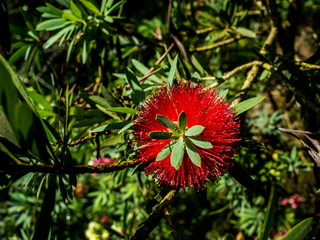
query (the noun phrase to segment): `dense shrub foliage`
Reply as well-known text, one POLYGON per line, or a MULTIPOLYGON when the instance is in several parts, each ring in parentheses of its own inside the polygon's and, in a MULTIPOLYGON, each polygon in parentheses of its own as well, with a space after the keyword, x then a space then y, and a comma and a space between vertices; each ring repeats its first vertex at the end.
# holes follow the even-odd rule
POLYGON ((251 1, 211 0, 126 1, 122 0, 65 0, 19 1, 1 1, 0 72, 0 239, 260 239, 320 239, 320 171, 320 57, 319 24, 320 2, 316 0, 255 0, 251 1), (180 91, 182 95, 172 94, 175 98, 168 97, 177 87, 190 89, 180 91), (193 99, 190 91, 200 89, 193 99))

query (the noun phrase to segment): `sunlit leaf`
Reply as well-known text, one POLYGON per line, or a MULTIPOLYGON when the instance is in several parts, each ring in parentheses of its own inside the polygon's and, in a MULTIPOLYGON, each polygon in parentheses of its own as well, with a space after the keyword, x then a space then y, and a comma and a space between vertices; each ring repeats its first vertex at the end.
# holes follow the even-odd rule
POLYGON ((195 136, 201 133, 202 133, 205 128, 206 127, 204 127, 200 125, 196 125, 192 127, 187 130, 185 134, 187 136, 195 136))
POLYGON ((180 168, 183 160, 184 155, 184 151, 185 145, 184 147, 184 142, 183 138, 180 138, 175 145, 171 154, 171 164, 177 171, 180 168))
POLYGON ((169 74, 167 81, 168 85, 171 86, 173 85, 174 75, 175 77, 175 72, 177 67, 178 57, 179 55, 177 54, 172 63, 169 74))
POLYGON ((235 109, 237 114, 240 114, 252 108, 256 105, 260 103, 266 97, 262 96, 257 97, 251 98, 241 102, 234 106, 235 109))
POLYGON ((156 161, 160 161, 164 159, 170 155, 170 154, 173 150, 174 145, 176 144, 177 140, 174 140, 172 141, 165 146, 158 154, 156 158, 156 161))
POLYGON ((190 139, 193 143, 194 144, 199 147, 201 148, 208 149, 213 148, 213 145, 208 141, 198 137, 192 136, 187 138, 190 139))
POLYGON ((197 150, 195 146, 193 144, 189 139, 186 139, 186 147, 187 153, 190 159, 193 163, 194 164, 199 167, 201 166, 201 159, 200 155, 197 150))

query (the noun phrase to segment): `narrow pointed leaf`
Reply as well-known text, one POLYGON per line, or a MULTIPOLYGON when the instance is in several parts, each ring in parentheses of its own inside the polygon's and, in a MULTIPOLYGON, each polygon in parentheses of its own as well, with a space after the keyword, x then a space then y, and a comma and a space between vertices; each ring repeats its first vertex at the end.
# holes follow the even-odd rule
POLYGON ((77 17, 82 18, 82 14, 80 10, 76 4, 72 1, 70 3, 71 10, 77 17))
POLYGON ((195 146, 193 144, 189 139, 186 139, 186 147, 187 153, 190 159, 193 163, 194 164, 199 167, 201 166, 201 159, 200 155, 197 150, 195 146))
POLYGON ((174 140, 172 141, 165 146, 158 154, 156 158, 156 161, 160 161, 164 159, 170 155, 170 154, 173 150, 174 145, 176 144, 177 140, 174 140))
POLYGON ((181 166, 184 155, 184 142, 182 138, 180 138, 175 145, 172 152, 171 157, 171 164, 177 171, 181 166))
POLYGON ((154 131, 155 132, 150 132, 149 135, 150 138, 158 140, 164 140, 171 139, 172 137, 172 133, 168 132, 154 131))
POLYGON ((131 69, 127 68, 126 71, 126 78, 134 93, 134 94, 140 103, 146 98, 145 93, 142 88, 138 80, 134 74, 131 69))
POLYGON ((176 124, 174 124, 171 120, 164 116, 159 114, 157 114, 156 117, 156 121, 157 121, 162 125, 170 129, 171 130, 176 132, 179 129, 176 124))
POLYGON ((172 63, 169 74, 167 81, 170 87, 171 85, 172 87, 173 83, 174 77, 177 65, 178 58, 178 54, 177 54, 172 63))
POLYGON ((267 210, 263 225, 262 230, 260 233, 259 240, 267 240, 274 224, 275 217, 275 213, 277 209, 277 196, 274 185, 271 188, 267 210))
POLYGON ((304 240, 312 229, 312 224, 313 218, 311 217, 308 218, 302 221, 296 225, 285 235, 280 239, 284 240, 304 240))
POLYGON ((122 107, 115 107, 111 108, 107 108, 106 110, 108 111, 122 113, 134 114, 139 112, 138 110, 130 108, 122 107))
POLYGON ((199 125, 196 125, 192 127, 187 130, 185 134, 187 136, 195 136, 201 133, 202 133, 205 128, 203 126, 199 125))
POLYGON ((94 4, 89 1, 85 0, 80 0, 81 3, 90 11, 95 14, 100 15, 101 15, 100 11, 99 10, 94 4))
POLYGON ((264 96, 261 96, 257 97, 251 98, 239 103, 233 107, 235 108, 237 114, 240 114, 250 109, 262 101, 265 97, 264 96))
POLYGON ((224 90, 219 93, 219 97, 222 97, 220 98, 225 99, 227 95, 229 90, 227 89, 224 90))
POLYGON ((208 141, 198 137, 192 136, 191 137, 187 138, 191 140, 193 144, 201 148, 208 149, 213 148, 213 145, 208 141))
POLYGON ((186 115, 184 111, 183 111, 179 114, 178 121, 179 127, 182 132, 185 132, 186 128, 186 126, 187 120, 186 115))

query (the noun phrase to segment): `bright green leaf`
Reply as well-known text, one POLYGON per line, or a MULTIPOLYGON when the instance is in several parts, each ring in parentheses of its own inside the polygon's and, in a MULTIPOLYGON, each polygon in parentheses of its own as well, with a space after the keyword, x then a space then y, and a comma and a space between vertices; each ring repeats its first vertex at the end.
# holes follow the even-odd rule
POLYGON ((177 68, 178 54, 177 54, 172 63, 169 74, 167 81, 168 85, 171 86, 173 85, 173 82, 175 74, 176 68, 177 68))
POLYGON ((265 97, 264 96, 261 96, 257 97, 251 98, 241 102, 234 106, 235 109, 237 114, 240 114, 250 109, 262 101, 265 97))
POLYGON ((125 131, 127 130, 135 124, 132 122, 131 122, 129 123, 121 129, 119 130, 118 134, 120 134, 125 131))
POLYGON ((194 164, 199 167, 201 166, 201 159, 200 155, 197 150, 195 146, 193 144, 189 139, 186 139, 186 147, 187 153, 190 159, 193 163, 194 164))
POLYGON ((95 14, 100 15, 101 15, 100 11, 99 10, 92 2, 85 0, 80 0, 80 1, 87 9, 95 14))
POLYGON ((184 111, 183 111, 179 114, 178 121, 179 129, 183 132, 187 131, 186 130, 186 128, 187 120, 186 115, 184 111))
POLYGON ((38 31, 47 30, 45 31, 50 31, 62 28, 67 25, 71 23, 62 19, 51 19, 49 20, 44 21, 37 25, 36 30, 38 31))
POLYGON ((202 133, 205 128, 206 127, 204 127, 200 125, 196 125, 192 127, 187 130, 185 134, 187 136, 195 136, 201 133, 202 133))
POLYGON ((156 121, 157 121, 162 125, 168 128, 173 131, 175 131, 175 132, 179 130, 176 124, 174 124, 171 120, 164 116, 159 114, 157 114, 156 117, 156 121))
POLYGON ((164 140, 171 139, 172 137, 172 133, 170 132, 154 131, 152 132, 150 132, 149 135, 150 138, 158 140, 164 140))
POLYGON ((176 144, 177 140, 174 140, 172 141, 165 146, 158 154, 156 158, 156 161, 160 161, 164 159, 168 156, 170 155, 170 154, 173 150, 174 145, 176 144))
POLYGON ((65 20, 69 20, 75 22, 79 20, 82 20, 73 14, 69 12, 64 12, 62 16, 63 19, 65 20))
POLYGON ((80 10, 76 4, 71 0, 70 4, 71 10, 78 18, 82 18, 82 14, 80 10))
POLYGON ((221 97, 223 99, 225 99, 227 95, 229 90, 227 89, 226 89, 222 91, 218 94, 220 98, 221 97))
POLYGON ((177 171, 180 168, 183 160, 184 154, 184 142, 183 138, 180 138, 175 145, 172 152, 171 157, 171 164, 177 171))
POLYGON ((190 139, 193 143, 194 144, 199 147, 201 148, 208 149, 214 148, 213 147, 213 145, 208 141, 198 137, 192 136, 187 138, 190 139))

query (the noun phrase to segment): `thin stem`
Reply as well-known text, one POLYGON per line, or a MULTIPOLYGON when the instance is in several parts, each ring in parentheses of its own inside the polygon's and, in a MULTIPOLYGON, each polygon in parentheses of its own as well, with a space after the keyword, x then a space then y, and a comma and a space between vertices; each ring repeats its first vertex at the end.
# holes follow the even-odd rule
POLYGON ((48 165, 42 164, 44 165, 35 165, 22 163, 13 165, 1 165, 1 171, 8 172, 16 172, 21 171, 28 172, 45 173, 68 174, 72 174, 95 173, 108 173, 121 170, 127 168, 134 167, 140 163, 137 161, 132 160, 130 161, 124 161, 120 163, 109 164, 97 165, 94 166, 90 165, 80 165, 60 166, 48 165))

